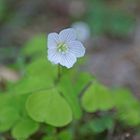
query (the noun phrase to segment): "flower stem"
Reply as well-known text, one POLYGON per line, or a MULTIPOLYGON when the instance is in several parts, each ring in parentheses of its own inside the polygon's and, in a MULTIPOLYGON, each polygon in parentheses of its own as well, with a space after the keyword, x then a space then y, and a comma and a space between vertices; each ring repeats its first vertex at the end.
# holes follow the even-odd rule
POLYGON ((61 77, 61 65, 58 64, 58 70, 57 81, 59 81, 61 77))

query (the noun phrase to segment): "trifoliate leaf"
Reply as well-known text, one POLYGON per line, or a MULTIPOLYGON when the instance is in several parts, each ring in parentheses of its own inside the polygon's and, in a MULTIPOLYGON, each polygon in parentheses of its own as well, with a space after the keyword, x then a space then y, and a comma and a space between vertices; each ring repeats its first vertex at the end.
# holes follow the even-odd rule
POLYGON ((82 104, 84 109, 88 112, 94 112, 100 110, 104 111, 109 109, 113 108, 113 105, 114 103, 112 99, 113 99, 113 96, 111 92, 105 87, 97 82, 93 82, 92 84, 87 90, 84 94, 82 98, 82 104))
POLYGON ((41 91, 42 92, 32 94, 28 99, 26 104, 26 108, 29 115, 33 120, 40 122, 44 122, 46 123, 57 127, 64 126, 71 122, 72 120, 72 113, 71 109, 69 105, 63 97, 58 94, 53 88, 53 90, 41 91))

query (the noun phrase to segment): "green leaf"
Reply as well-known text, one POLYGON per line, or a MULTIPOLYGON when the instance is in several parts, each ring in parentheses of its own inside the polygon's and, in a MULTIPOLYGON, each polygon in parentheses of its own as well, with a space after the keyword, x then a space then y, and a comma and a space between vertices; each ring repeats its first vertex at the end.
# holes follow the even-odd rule
POLYGON ((50 136, 51 136, 57 133, 57 128, 53 126, 49 125, 44 125, 42 128, 43 132, 50 136))
POLYGON ((73 84, 76 96, 77 95, 79 95, 82 91, 83 90, 84 90, 89 83, 93 81, 94 77, 93 79, 93 76, 88 73, 82 72, 79 73, 81 74, 77 74, 76 72, 77 77, 78 78, 76 78, 71 82, 75 83, 73 84))
POLYGON ((54 78, 53 81, 56 77, 57 73, 57 66, 50 63, 47 59, 47 57, 42 58, 38 59, 27 66, 26 69, 27 74, 31 76, 39 76, 37 75, 41 76, 45 76, 45 75, 49 78, 54 78))
POLYGON ((12 92, 11 96, 12 95, 13 104, 12 107, 16 109, 16 110, 19 114, 20 115, 20 119, 22 118, 25 119, 23 118, 28 118, 27 112, 25 108, 25 105, 26 101, 30 94, 13 94, 12 92))
POLYGON ((18 139, 26 139, 38 130, 39 126, 38 123, 37 123, 32 120, 28 118, 29 119, 23 119, 18 122, 14 127, 12 130, 12 134, 13 138, 18 139))
POLYGON ((139 102, 128 89, 120 88, 122 89, 118 89, 114 91, 115 106, 117 110, 117 118, 128 125, 133 126, 138 126, 140 123, 140 104, 139 102))
MULTIPOLYGON (((118 116, 117 114, 118 119, 124 122, 128 125, 133 126, 139 126, 140 124, 140 106, 139 108, 138 107, 136 108, 128 108, 130 109, 126 108, 123 108, 119 110, 118 111, 118 116)), ((140 105, 139 103, 139 107, 140 105)))
POLYGON ((82 113, 80 105, 78 96, 77 95, 74 90, 74 85, 72 83, 71 77, 74 77, 70 74, 72 73, 67 73, 66 75, 62 76, 60 81, 59 82, 57 86, 58 89, 62 94, 65 98, 69 104, 73 112, 74 118, 79 119, 81 117, 82 113))
POLYGON ((25 108, 25 103, 29 94, 12 94, 7 93, 0 95, 0 131, 6 131, 12 129, 14 125, 20 121, 21 121, 21 116, 24 119, 23 117, 26 117, 27 119, 27 114, 25 108))
POLYGON ((96 133, 100 133, 106 130, 107 129, 112 129, 113 125, 114 125, 113 118, 110 116, 106 116, 108 115, 104 116, 100 118, 96 118, 88 124, 91 130, 96 133))
POLYGON ((10 107, 4 107, 0 109, 0 130, 1 132, 9 130, 15 123, 19 118, 19 115, 17 111, 15 111, 17 110, 13 108, 9 106, 10 107))
POLYGON ((40 54, 42 56, 46 54, 46 48, 47 46, 46 39, 47 41, 46 36, 45 34, 40 34, 42 35, 37 35, 35 36, 24 45, 24 48, 22 52, 23 54, 28 56, 39 55, 40 54))
POLYGON ((40 122, 44 122, 51 125, 58 127, 64 126, 71 122, 72 120, 72 112, 70 107, 63 97, 61 97, 53 88, 52 90, 44 91, 34 94, 31 95, 28 99, 26 104, 26 108, 29 115, 33 120, 40 122))
POLYGON ((15 109, 15 102, 13 96, 9 95, 11 94, 6 93, 5 94, 1 94, 0 97, 0 131, 6 131, 10 129, 19 118, 19 113, 17 109, 16 107, 15 109))
POLYGON ((26 78, 21 81, 14 86, 12 90, 13 93, 17 93, 22 94, 31 93, 42 90, 43 89, 48 89, 52 87, 53 87, 53 83, 52 80, 48 79, 48 77, 46 76, 40 76, 32 77, 33 76, 26 78))
POLYGON ((117 108, 128 107, 130 108, 132 105, 133 104, 135 104, 136 100, 130 91, 127 89, 121 88, 123 89, 117 89, 114 91, 114 95, 115 99, 114 97, 115 101, 114 99, 115 103, 115 104, 117 108))
POLYGON ((93 82, 92 84, 87 90, 84 94, 82 98, 82 105, 84 109, 88 112, 94 112, 99 110, 104 111, 108 110, 109 109, 113 108, 113 103, 114 105, 112 93, 105 87, 97 82, 93 82))
POLYGON ((118 119, 124 122, 128 125, 133 126, 139 126, 140 124, 140 116, 139 118, 140 114, 140 105, 139 101, 135 101, 134 103, 133 101, 133 105, 130 101, 130 105, 124 106, 122 105, 121 107, 117 108, 117 115, 118 119))
POLYGON ((58 135, 58 139, 63 140, 73 140, 73 138, 72 133, 67 130, 63 130, 65 131, 61 131, 58 135))
POLYGON ((60 133, 55 134, 57 133, 55 133, 51 135, 43 137, 43 139, 41 140, 73 140, 72 132, 71 132, 67 130, 62 130, 64 131, 60 131, 60 133))
POLYGON ((0 96, 0 109, 6 107, 7 106, 11 106, 12 102, 12 96, 11 96, 7 93, 3 93, 5 94, 1 93, 0 96))
POLYGON ((12 91, 15 93, 28 93, 37 91, 41 89, 52 88, 54 86, 54 82, 56 77, 57 70, 55 66, 54 68, 50 63, 48 63, 47 59, 39 59, 34 62, 33 62, 26 67, 26 74, 23 79, 20 80, 17 84, 12 87, 12 91))

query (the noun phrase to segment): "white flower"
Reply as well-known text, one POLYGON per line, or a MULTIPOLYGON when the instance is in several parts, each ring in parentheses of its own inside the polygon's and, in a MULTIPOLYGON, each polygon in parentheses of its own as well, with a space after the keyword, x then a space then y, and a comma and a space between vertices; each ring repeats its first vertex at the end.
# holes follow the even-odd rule
POLYGON ((55 64, 59 64, 68 68, 71 68, 77 60, 77 58, 84 56, 85 52, 85 49, 81 42, 75 39, 77 38, 75 30, 71 28, 69 28, 67 29, 62 30, 59 34, 55 33, 50 33, 48 36, 48 57, 49 61, 50 61, 55 64))
POLYGON ((77 34, 77 39, 83 42, 87 40, 90 36, 90 30, 88 24, 87 24, 84 22, 76 22, 72 24, 72 28, 74 28, 76 30, 77 34))

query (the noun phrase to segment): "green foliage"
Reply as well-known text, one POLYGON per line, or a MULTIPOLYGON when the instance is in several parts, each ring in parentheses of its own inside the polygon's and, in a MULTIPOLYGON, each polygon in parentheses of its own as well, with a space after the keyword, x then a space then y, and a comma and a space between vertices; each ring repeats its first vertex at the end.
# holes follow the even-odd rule
MULTIPOLYGON (((113 90, 106 87, 97 81, 93 76, 88 73, 82 72, 76 67, 69 70, 61 68, 61 76, 59 79, 57 75, 58 67, 48 62, 46 54, 42 55, 45 51, 45 35, 39 35, 34 38, 25 45, 26 47, 22 50, 22 54, 29 58, 31 58, 29 62, 23 61, 22 69, 24 70, 24 74, 22 78, 17 83, 10 85, 7 91, 3 93, 0 93, 0 132, 5 132, 10 131, 13 138, 21 140, 28 139, 34 134, 43 133, 40 139, 45 140, 70 140, 75 139, 74 135, 79 134, 80 139, 87 139, 89 134, 93 139, 94 135, 98 134, 110 129, 115 128, 115 121, 120 122, 128 126, 140 126, 140 102, 136 99, 134 97, 130 91, 125 89, 119 89, 113 90), (83 109, 86 111, 83 114, 83 109), (87 111, 90 114, 86 114, 87 111), (64 127, 62 128, 56 128, 58 127, 64 127), (88 116, 87 118, 84 116, 88 116)), ((21 58, 25 59, 24 57, 21 58)))
POLYGON ((43 140, 58 140, 53 136, 47 136, 42 139, 43 140))
POLYGON ((121 121, 125 122, 126 125, 135 126, 139 126, 140 124, 140 105, 138 102, 136 105, 131 107, 132 108, 123 108, 118 111, 118 117, 121 121), (137 108, 134 108, 135 107, 137 108))
POLYGON ((82 112, 79 101, 79 97, 78 97, 79 95, 82 91, 87 85, 89 82, 93 80, 92 76, 90 74, 86 73, 79 73, 75 71, 73 71, 71 70, 61 77, 61 79, 58 85, 58 89, 62 94, 68 102, 70 105, 72 109, 74 117, 77 119, 80 119, 82 114, 82 112))
POLYGON ((123 37, 128 35, 132 32, 134 28, 134 24, 135 22, 133 17, 127 14, 122 11, 113 11, 113 12, 110 16, 110 22, 108 27, 108 31, 112 34, 116 36, 123 37))
POLYGON ((12 99, 14 99, 10 96, 2 95, 0 95, 0 130, 1 132, 9 130, 19 118, 19 115, 17 111, 14 107, 14 103, 12 99))
POLYGON ((62 130, 61 132, 54 134, 46 136, 44 136, 42 140, 73 140, 73 135, 71 131, 67 130, 62 130))
POLYGON ((0 0, 0 20, 4 18, 6 9, 6 0, 0 0))
POLYGON ((46 91, 42 91, 38 93, 35 94, 35 93, 30 96, 27 101, 26 106, 28 112, 31 118, 35 120, 36 121, 41 122, 45 122, 51 125, 58 127, 66 125, 70 122, 71 122, 72 118, 72 114, 70 106, 68 104, 63 97, 60 96, 58 92, 53 89, 46 91))
POLYGON ((127 107, 129 108, 132 104, 136 102, 136 100, 133 96, 131 92, 127 89, 116 89, 114 92, 115 106, 116 104, 117 108, 121 108, 122 106, 127 107))
POLYGON ((113 97, 113 96, 108 88, 104 87, 104 86, 97 82, 93 82, 88 89, 87 89, 82 98, 82 104, 84 109, 88 112, 104 111, 108 110, 113 108, 114 103, 112 99, 113 97))
POLYGON ((113 116, 112 116, 109 114, 105 115, 100 116, 102 117, 96 117, 92 119, 85 124, 80 128, 80 132, 83 133, 91 133, 96 134, 104 132, 105 130, 109 130, 113 128, 114 124, 114 121, 113 116))
POLYGON ((58 139, 63 140, 73 140, 72 133, 66 130, 65 131, 61 131, 58 135, 58 139))
POLYGON ((25 111, 25 102, 28 96, 26 94, 24 95, 12 94, 7 94, 1 95, 0 102, 0 132, 4 132, 9 130, 13 131, 12 132, 13 137, 17 139, 24 138, 26 139, 27 137, 35 132, 35 128, 37 131, 38 127, 37 128, 38 124, 32 120, 27 117, 27 113, 25 111))
POLYGON ((62 94, 68 102, 69 103, 71 107, 75 118, 78 118, 76 119, 80 118, 82 113, 81 110, 78 98, 77 97, 75 94, 74 88, 70 88, 74 86, 73 85, 71 79, 71 74, 69 73, 65 75, 61 78, 61 79, 58 85, 58 89, 62 94))
POLYGON ((91 130, 95 133, 100 133, 106 130, 107 129, 112 129, 113 125, 114 122, 112 121, 114 121, 112 117, 110 116, 104 116, 100 118, 96 118, 92 120, 94 121, 92 121, 88 124, 91 130))
POLYGON ((21 121, 20 121, 16 124, 15 125, 13 129, 12 130, 12 134, 13 138, 18 139, 22 139, 20 140, 26 139, 31 135, 37 131, 39 127, 38 123, 37 123, 32 120, 28 118, 29 119, 21 119, 21 121))
POLYGON ((47 52, 46 46, 47 47, 46 39, 46 35, 44 34, 40 34, 42 35, 37 35, 30 40, 24 45, 24 49, 22 50, 22 54, 26 56, 41 55, 38 57, 43 56, 47 53, 44 52, 47 52))
POLYGON ((13 108, 9 106, 10 107, 5 107, 2 109, 0 109, 0 130, 1 132, 9 130, 15 123, 19 118, 19 114, 17 113, 16 109, 13 108))
POLYGON ((118 112, 118 118, 122 121, 123 121, 127 124, 133 126, 135 126, 140 124, 140 102, 132 96, 131 92, 129 90, 123 89, 119 89, 115 91, 115 104, 118 111, 117 114, 118 112))
POLYGON ((15 93, 24 93, 31 92, 29 93, 45 88, 49 88, 54 86, 54 80, 56 77, 56 68, 55 66, 53 70, 52 68, 54 67, 49 64, 47 60, 43 59, 38 59, 38 60, 28 65, 27 64, 26 70, 26 74, 22 80, 20 81, 14 86, 12 91, 15 93), (22 92, 21 90, 22 88, 22 92))
POLYGON ((123 37, 128 36, 128 35, 134 28, 135 21, 132 15, 128 14, 127 11, 124 11, 120 9, 114 8, 116 7, 111 7, 106 1, 102 0, 92 0, 91 3, 89 12, 87 14, 88 21, 91 28, 95 35, 96 34, 101 34, 108 33, 114 36, 121 37, 123 37))
POLYGON ((87 86, 95 79, 91 74, 84 72, 79 72, 81 73, 77 73, 75 74, 76 79, 73 80, 73 83, 75 84, 73 84, 75 92, 76 95, 77 93, 78 97, 82 91, 83 93, 83 90, 86 90, 87 86), (79 76, 76 77, 77 74, 79 76))

